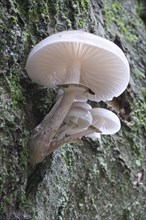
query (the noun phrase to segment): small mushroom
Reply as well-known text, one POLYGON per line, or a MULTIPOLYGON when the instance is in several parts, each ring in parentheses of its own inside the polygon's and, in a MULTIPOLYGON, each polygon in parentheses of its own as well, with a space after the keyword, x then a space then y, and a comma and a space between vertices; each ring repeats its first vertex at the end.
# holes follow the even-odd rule
MULTIPOLYGON (((75 98, 78 97, 89 98, 97 101, 104 100, 109 100, 120 95, 127 87, 129 80, 129 64, 124 54, 120 48, 110 41, 92 34, 81 31, 64 31, 48 37, 36 45, 29 54, 26 65, 26 70, 30 78, 35 82, 43 86, 51 88, 58 86, 64 90, 63 96, 57 109, 55 108, 54 114, 48 115, 39 126, 40 129, 38 134, 32 135, 29 144, 32 157, 32 162, 35 163, 41 162, 45 157, 50 143, 67 114, 75 98)), ((37 127, 34 131, 38 131, 37 127)))
POLYGON ((76 143, 77 140, 80 140, 81 137, 86 136, 90 134, 95 132, 98 133, 98 132, 101 133, 97 128, 91 125, 90 127, 89 125, 89 128, 78 133, 76 133, 70 136, 64 137, 63 139, 59 140, 52 140, 48 149, 47 155, 51 153, 55 150, 62 145, 66 143, 76 143))
POLYGON ((112 112, 103 108, 94 108, 90 110, 91 113, 93 118, 93 122, 92 125, 97 128, 101 131, 101 134, 97 132, 93 132, 93 133, 86 136, 87 137, 88 137, 95 141, 96 139, 100 139, 101 137, 101 135, 110 135, 115 133, 119 131, 121 127, 121 124, 119 118, 112 112))
POLYGON ((66 116, 66 117, 64 120, 64 124, 58 131, 56 135, 57 140, 60 139, 64 138, 66 136, 72 135, 80 132, 84 130, 88 129, 88 128, 92 123, 92 116, 89 110, 91 110, 91 106, 85 102, 74 102, 71 107, 71 108, 66 116))
POLYGON ((86 110, 91 110, 92 109, 91 104, 90 106, 87 102, 86 104, 86 100, 74 100, 74 101, 71 107, 73 108, 77 107, 78 109, 78 107, 86 110))
MULTIPOLYGON (((71 143, 75 142, 84 136, 92 138, 94 140, 96 140, 98 137, 100 140, 100 136, 103 134, 113 134, 119 131, 119 130, 121 126, 119 118, 112 112, 103 108, 97 108, 91 109, 91 106, 86 103, 82 103, 82 107, 80 108, 89 108, 93 118, 92 123, 88 128, 81 130, 81 128, 74 131, 69 134, 68 128, 69 130, 69 121, 67 125, 62 133, 62 128, 59 129, 58 132, 56 139, 52 140, 52 141, 49 148, 48 149, 48 154, 49 154, 60 146, 65 143, 71 143), (67 136, 64 135, 66 134, 67 136), (60 138, 59 136, 60 134, 60 138)), ((74 109, 74 116, 73 116, 76 121, 79 116, 76 114, 80 111, 76 109, 77 108, 71 108, 69 112, 70 113, 72 109, 74 109)), ((68 114, 67 117, 68 118, 67 120, 68 122, 70 117, 72 117, 71 114, 68 114)), ((79 102, 74 104, 75 106, 79 105, 79 102)), ((78 124, 78 128, 80 125, 81 124, 78 124)), ((82 112, 83 111, 79 112, 82 113, 82 112)))
POLYGON ((105 135, 110 135, 115 133, 119 131, 121 127, 121 124, 119 118, 118 119, 117 115, 110 111, 106 109, 102 108, 94 108, 90 110, 91 113, 93 118, 93 122, 92 125, 98 129, 100 130, 102 135, 104 134, 105 135))
MULTIPOLYGON (((81 125, 78 120, 78 129, 73 129, 72 132, 69 133, 69 128, 72 129, 71 125, 72 124, 74 124, 72 120, 71 124, 69 122, 72 119, 69 117, 72 117, 72 112, 71 110, 73 109, 73 119, 76 122, 80 116, 81 117, 82 117, 83 121, 82 123, 84 124, 85 117, 81 114, 83 114, 81 110, 80 112, 81 116, 78 115, 79 109, 71 107, 71 108, 68 114, 65 120, 67 125, 64 130, 64 134, 60 132, 60 139, 63 139, 65 136, 65 134, 69 135, 76 134, 82 129, 82 135, 90 138, 93 140, 100 139, 101 137, 101 135, 110 135, 115 133, 119 131, 121 127, 121 124, 119 118, 112 112, 106 109, 102 108, 94 108, 92 109, 90 105, 86 103, 82 102, 77 102, 72 105, 73 107, 82 105, 79 107, 85 110, 86 109, 90 110, 90 111, 92 115, 92 126, 93 126, 98 129, 96 133, 94 130, 94 132, 87 135, 85 135, 84 131, 88 130, 88 127, 86 126, 80 127, 81 125), (70 113, 71 111, 71 114, 69 114, 70 113)), ((59 137, 59 135, 56 136, 59 137)), ((77 137, 80 138, 80 136, 77 137)))

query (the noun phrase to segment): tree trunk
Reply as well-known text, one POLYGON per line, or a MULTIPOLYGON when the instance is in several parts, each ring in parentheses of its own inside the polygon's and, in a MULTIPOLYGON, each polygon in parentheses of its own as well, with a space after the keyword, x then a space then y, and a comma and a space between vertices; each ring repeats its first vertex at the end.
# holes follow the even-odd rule
MULTIPOLYGON (((0 0, 0 7, 0 96, 0 216, 1 220, 29 219, 40 220, 132 220, 146 220, 146 179, 145 175, 146 159, 146 67, 146 35, 145 22, 140 12, 142 3, 135 0, 65 0, 0 0), (65 144, 53 153, 40 164, 33 167, 28 163, 28 141, 31 131, 45 116, 55 103, 56 90, 48 90, 33 83, 28 77, 25 70, 26 59, 32 47, 41 40, 53 33, 70 29, 81 29, 106 38, 116 43, 123 51, 129 60, 131 71, 131 78, 127 90, 119 97, 110 102, 105 103, 101 102, 99 106, 108 108, 118 115, 122 123, 122 129, 115 135, 102 137, 102 140, 94 142, 87 138, 83 138, 83 144, 65 144)), ((146 11, 146 6, 141 8, 146 11)), ((94 107, 96 104, 91 102, 94 107)))

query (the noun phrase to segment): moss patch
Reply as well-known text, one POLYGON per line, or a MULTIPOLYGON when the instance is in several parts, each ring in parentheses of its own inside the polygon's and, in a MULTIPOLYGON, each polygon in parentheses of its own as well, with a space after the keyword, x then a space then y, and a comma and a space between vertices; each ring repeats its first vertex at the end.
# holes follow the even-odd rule
POLYGON ((111 1, 103 1, 103 5, 104 19, 106 25, 108 29, 112 28, 115 32, 116 34, 118 31, 119 36, 120 36, 124 39, 129 43, 133 43, 137 42, 138 38, 137 34, 135 30, 135 22, 133 18, 129 19, 127 19, 128 14, 127 13, 122 4, 118 1, 113 1, 109 0, 111 1), (120 13, 121 16, 119 16, 119 11, 120 13))

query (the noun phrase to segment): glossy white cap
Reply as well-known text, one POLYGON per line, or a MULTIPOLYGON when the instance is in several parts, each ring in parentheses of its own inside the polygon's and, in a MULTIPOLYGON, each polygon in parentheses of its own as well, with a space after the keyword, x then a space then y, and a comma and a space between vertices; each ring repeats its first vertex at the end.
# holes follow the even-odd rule
POLYGON ((130 73, 129 66, 128 62, 123 52, 117 45, 112 42, 108 40, 86 32, 82 31, 73 30, 71 31, 65 31, 55 34, 46 38, 36 45, 30 53, 27 60, 26 66, 26 70, 30 78, 35 82, 43 86, 51 88, 64 83, 79 83, 83 84, 91 89, 96 95, 90 95, 86 98, 97 101, 103 100, 104 101, 111 100, 115 97, 119 96, 126 88, 128 84, 129 80, 130 73), (77 76, 74 77, 73 71, 77 71, 77 76))
POLYGON ((75 134, 85 130, 89 128, 88 127, 92 124, 92 116, 90 112, 90 111, 87 110, 80 107, 72 107, 68 113, 64 121, 67 125, 68 126, 66 130, 66 134, 69 135, 75 134))
POLYGON ((92 114, 93 120, 92 125, 99 129, 102 132, 101 135, 104 134, 110 135, 115 133, 119 131, 121 127, 121 124, 119 118, 118 119, 117 115, 110 111, 106 109, 102 108, 94 108, 90 110, 91 114, 92 114))

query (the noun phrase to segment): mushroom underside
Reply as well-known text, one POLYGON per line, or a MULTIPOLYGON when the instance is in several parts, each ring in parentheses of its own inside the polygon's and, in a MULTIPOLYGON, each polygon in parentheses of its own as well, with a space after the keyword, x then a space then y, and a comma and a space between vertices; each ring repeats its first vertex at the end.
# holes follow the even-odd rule
POLYGON ((61 92, 58 95, 58 99, 52 110, 32 132, 29 143, 31 159, 31 162, 35 164, 40 162, 50 153, 59 146, 65 142, 70 143, 74 142, 84 136, 95 138, 100 138, 100 133, 105 134, 112 134, 116 132, 120 129, 120 123, 118 117, 102 109, 93 109, 85 102, 89 99, 98 102, 111 100, 115 97, 119 96, 126 88, 128 84, 130 74, 128 61, 120 48, 112 42, 108 40, 86 32, 73 30, 74 31, 64 31, 48 37, 36 45, 29 54, 26 65, 26 70, 30 78, 35 82, 43 86, 51 88, 59 87, 61 92), (78 107, 84 109, 84 113, 80 114, 81 110, 76 113, 78 107), (71 115, 73 108, 75 113, 71 115), (85 112, 89 114, 84 115, 85 112))

